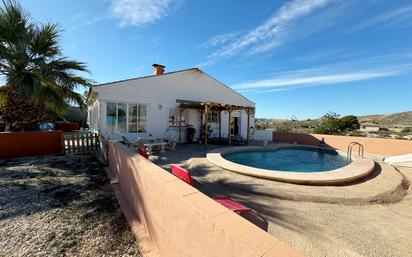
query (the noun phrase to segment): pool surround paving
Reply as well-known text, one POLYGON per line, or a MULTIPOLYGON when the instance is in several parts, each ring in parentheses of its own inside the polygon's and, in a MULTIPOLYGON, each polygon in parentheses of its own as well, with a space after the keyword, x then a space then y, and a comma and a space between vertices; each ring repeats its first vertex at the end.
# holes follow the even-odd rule
MULTIPOLYGON (((317 147, 300 145, 274 145, 266 147, 254 146, 232 147, 217 148, 207 153, 207 157, 208 161, 225 169, 228 170, 245 175, 265 179, 285 182, 297 184, 316 185, 340 185, 358 180, 368 176, 375 170, 375 163, 373 160, 364 158, 354 158, 352 162, 344 167, 328 171, 316 172, 297 172, 263 169, 239 164, 228 160, 224 158, 224 155, 229 153, 245 151, 254 151, 258 150, 265 151, 271 151, 284 148, 290 148, 297 147, 295 148, 325 149, 317 147)), ((339 155, 344 153, 338 151, 339 155)))

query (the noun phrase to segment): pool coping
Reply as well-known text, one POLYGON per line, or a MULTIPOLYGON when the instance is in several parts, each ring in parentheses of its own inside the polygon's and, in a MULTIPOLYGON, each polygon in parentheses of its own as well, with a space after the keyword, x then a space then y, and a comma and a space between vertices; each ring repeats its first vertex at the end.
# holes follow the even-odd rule
MULTIPOLYGON (((322 149, 318 147, 306 145, 282 144, 284 145, 273 145, 265 147, 259 146, 247 146, 227 147, 215 149, 206 154, 207 160, 214 164, 223 168, 240 174, 266 179, 297 184, 316 185, 336 185, 356 181, 371 174, 375 168, 375 163, 373 160, 364 158, 354 158, 352 163, 344 167, 328 171, 320 172, 309 172, 305 173, 299 172, 280 171, 257 168, 235 163, 223 158, 222 154, 233 152, 264 149, 265 150, 272 150, 284 147, 304 147, 322 149)), ((334 150, 341 154, 344 153, 332 148, 325 148, 327 149, 334 150)))

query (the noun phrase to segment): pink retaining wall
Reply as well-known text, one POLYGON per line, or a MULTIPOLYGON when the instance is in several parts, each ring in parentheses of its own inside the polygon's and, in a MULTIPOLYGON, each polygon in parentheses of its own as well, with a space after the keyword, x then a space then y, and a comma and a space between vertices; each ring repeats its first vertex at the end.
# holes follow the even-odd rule
POLYGON ((119 181, 114 187, 123 211, 129 223, 143 246, 151 245, 155 250, 150 251, 149 255, 169 257, 210 257, 223 256, 227 257, 254 256, 281 256, 285 257, 292 256, 303 256, 280 241, 243 218, 227 209, 189 185, 183 182, 165 170, 136 154, 131 150, 118 142, 109 141, 109 173, 113 181, 119 181))
POLYGON ((273 132, 273 142, 278 143, 292 143, 296 142, 300 144, 313 145, 317 145, 323 137, 327 145, 336 149, 347 151, 347 147, 350 143, 355 141, 361 143, 364 147, 364 151, 367 153, 377 154, 385 156, 391 156, 412 153, 412 141, 405 140, 374 138, 343 136, 312 134, 295 133, 273 132))

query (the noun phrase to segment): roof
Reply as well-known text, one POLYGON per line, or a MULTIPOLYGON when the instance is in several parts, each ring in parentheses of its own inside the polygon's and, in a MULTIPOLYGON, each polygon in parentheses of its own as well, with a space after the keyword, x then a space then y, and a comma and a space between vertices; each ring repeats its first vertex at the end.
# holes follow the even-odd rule
POLYGON ((90 87, 95 87, 108 85, 118 83, 134 80, 149 78, 154 77, 165 76, 177 73, 179 73, 192 70, 197 70, 203 73, 205 73, 198 68, 187 68, 189 69, 185 69, 171 72, 167 72, 163 74, 157 75, 151 75, 138 77, 126 79, 109 82, 93 85, 90 87))
POLYGON ((172 75, 172 74, 181 73, 189 71, 196 71, 200 72, 205 75, 214 80, 218 83, 227 88, 246 100, 252 103, 255 103, 223 83, 208 74, 204 72, 200 69, 196 67, 192 68, 184 69, 176 71, 171 72, 167 72, 163 74, 157 75, 151 75, 138 77, 121 80, 98 84, 90 86, 89 93, 87 97, 88 99, 93 87, 97 87, 119 83, 129 81, 156 77, 172 75))

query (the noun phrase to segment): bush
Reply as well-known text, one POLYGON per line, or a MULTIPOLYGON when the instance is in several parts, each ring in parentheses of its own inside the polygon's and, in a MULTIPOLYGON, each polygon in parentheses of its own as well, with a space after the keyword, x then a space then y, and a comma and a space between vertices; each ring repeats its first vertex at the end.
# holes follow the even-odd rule
POLYGON ((411 133, 412 131, 412 127, 407 127, 401 130, 403 131, 400 132, 405 133, 411 133))

